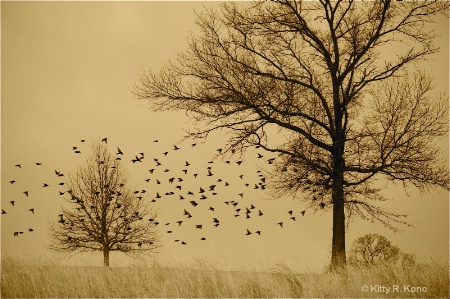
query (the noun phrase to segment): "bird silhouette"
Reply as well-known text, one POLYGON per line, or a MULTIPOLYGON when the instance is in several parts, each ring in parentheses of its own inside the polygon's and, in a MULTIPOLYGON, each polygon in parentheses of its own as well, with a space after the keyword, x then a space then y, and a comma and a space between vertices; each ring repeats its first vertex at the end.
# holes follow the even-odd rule
POLYGON ((26 192, 22 192, 28 197, 29 196, 29 192, 28 191, 24 191, 26 192))
POLYGON ((256 234, 261 235, 261 231, 255 231, 255 233, 258 233, 256 234))
POLYGON ((2 214, 6 214, 6 211, 2 209, 1 215, 2 214))
POLYGON ((22 168, 21 165, 22 164, 16 164, 15 167, 22 168))
POLYGON ((8 183, 13 184, 17 181, 13 180, 12 180, 8 183))
POLYGON ((276 224, 280 225, 281 228, 283 228, 283 222, 280 222, 276 224))
POLYGON ((246 235, 251 235, 252 234, 247 228, 247 232, 246 235))
POLYGON ((31 228, 28 229, 29 232, 33 232, 34 230, 31 228))
POLYGON ((39 166, 43 164, 39 162, 35 162, 35 165, 39 166))
POLYGON ((34 213, 34 208, 29 209, 28 211, 32 212, 33 215, 34 213))
POLYGON ((107 143, 107 139, 109 138, 104 138, 100 141, 105 142, 106 145, 107 143))
POLYGON ((11 205, 14 206, 15 201, 10 201, 11 205))
POLYGON ((123 153, 119 147, 117 147, 117 155, 123 155, 123 153))
POLYGON ((179 150, 179 146, 178 148, 175 144, 174 147, 173 151, 174 150, 179 150))
POLYGON ((303 217, 304 216, 306 211, 302 211, 301 213, 303 217))

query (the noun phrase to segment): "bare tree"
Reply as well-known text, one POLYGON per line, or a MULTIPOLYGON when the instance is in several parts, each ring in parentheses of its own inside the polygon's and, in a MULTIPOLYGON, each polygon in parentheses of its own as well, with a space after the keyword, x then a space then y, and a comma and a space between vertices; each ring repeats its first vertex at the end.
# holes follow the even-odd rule
POLYGON ((402 3, 389 1, 324 1, 313 2, 279 0, 223 4, 221 11, 208 10, 198 16, 197 23, 202 34, 190 38, 188 48, 158 73, 152 72, 144 73, 133 91, 137 98, 150 100, 154 111, 184 110, 199 124, 207 126, 190 133, 193 137, 204 137, 214 130, 225 129, 230 132, 223 153, 240 151, 256 146, 279 155, 276 163, 276 190, 296 196, 309 203, 315 209, 329 209, 333 212, 332 267, 340 266, 346 263, 345 238, 346 216, 358 215, 366 219, 376 219, 393 229, 395 221, 402 223, 401 215, 383 210, 374 203, 384 199, 375 183, 376 178, 402 182, 406 186, 411 184, 425 191, 430 187, 448 188, 448 168, 441 161, 440 151, 434 142, 436 137, 446 136, 448 129, 446 98, 433 98, 431 92, 431 79, 418 69, 411 79, 411 67, 438 51, 432 44, 436 36, 427 26, 436 15, 447 12, 449 3, 437 1, 423 1, 402 3), (275 142, 275 135, 286 136, 285 142, 275 142), (394 49, 394 55, 385 55, 394 49))
POLYGON ((69 175, 68 190, 70 197, 65 198, 71 208, 64 208, 59 216, 59 222, 51 224, 50 231, 52 239, 51 249, 66 252, 103 251, 104 266, 109 266, 109 256, 111 251, 119 251, 129 255, 138 255, 144 253, 153 253, 159 246, 159 235, 155 225, 155 221, 158 213, 153 209, 149 209, 146 204, 132 193, 127 185, 128 179, 120 160, 108 151, 106 144, 96 141, 92 145, 92 153, 87 159, 85 165, 79 168, 75 175, 69 175))
POLYGON ((393 246, 389 240, 385 237, 381 235, 375 234, 367 234, 361 237, 360 237, 354 241, 351 250, 349 259, 352 263, 359 264, 377 265, 379 264, 394 263, 398 261, 401 255, 401 251, 397 246, 393 246))

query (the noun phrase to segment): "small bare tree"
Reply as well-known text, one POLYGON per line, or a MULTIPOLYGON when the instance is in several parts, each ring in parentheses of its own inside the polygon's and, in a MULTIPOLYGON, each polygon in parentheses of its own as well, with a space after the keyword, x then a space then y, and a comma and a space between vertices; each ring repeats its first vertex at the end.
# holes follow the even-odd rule
POLYGON ((108 151, 106 144, 95 141, 92 145, 92 153, 87 159, 85 165, 79 168, 75 175, 69 175, 68 190, 69 197, 65 198, 71 208, 64 208, 59 216, 59 222, 51 224, 50 233, 53 242, 49 248, 59 251, 83 252, 88 251, 99 251, 103 252, 105 266, 109 266, 110 251, 119 251, 129 255, 136 255, 155 252, 159 245, 160 238, 154 223, 158 213, 153 209, 149 209, 142 199, 137 198, 130 190, 127 185, 128 178, 119 159, 108 151))
POLYGON ((350 255, 349 259, 351 263, 358 264, 364 264, 373 265, 389 263, 394 263, 398 261, 401 255, 401 252, 398 246, 393 246, 389 240, 385 237, 381 235, 375 234, 367 234, 355 240, 352 246, 350 255))

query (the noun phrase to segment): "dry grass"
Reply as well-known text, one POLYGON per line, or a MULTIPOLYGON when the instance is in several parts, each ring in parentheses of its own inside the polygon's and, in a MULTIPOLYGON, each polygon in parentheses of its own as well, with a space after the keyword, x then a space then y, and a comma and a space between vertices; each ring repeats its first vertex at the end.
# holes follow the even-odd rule
POLYGON ((313 297, 330 298, 359 298, 363 297, 378 298, 406 297, 427 298, 449 298, 449 282, 448 268, 437 264, 429 265, 420 265, 405 269, 397 267, 358 268, 349 268, 341 273, 317 273, 299 274, 292 271, 286 266, 281 266, 274 272, 219 271, 212 266, 199 262, 196 267, 188 267, 184 266, 169 268, 159 266, 116 268, 61 266, 27 266, 7 257, 2 263, 1 298, 180 298, 295 298, 309 298, 313 297), (360 290, 363 285, 377 285, 388 286, 399 285, 401 292, 387 294, 373 290, 365 293, 360 290), (426 292, 404 292, 404 285, 426 287, 426 292))

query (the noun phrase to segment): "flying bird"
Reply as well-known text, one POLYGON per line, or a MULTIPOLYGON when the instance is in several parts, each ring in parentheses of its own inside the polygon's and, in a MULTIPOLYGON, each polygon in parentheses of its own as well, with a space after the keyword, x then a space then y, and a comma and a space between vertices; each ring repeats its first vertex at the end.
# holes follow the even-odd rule
POLYGON ((246 235, 251 235, 252 234, 247 228, 247 232, 246 235))
POLYGON ((2 209, 1 215, 2 214, 6 214, 6 211, 2 209))
POLYGON ((281 228, 283 228, 283 222, 280 222, 276 224, 280 225, 281 228))
POLYGON ((16 164, 15 167, 22 168, 21 165, 22 164, 16 164))
POLYGON ((13 184, 17 181, 13 180, 12 180, 8 183, 13 184))
POLYGON ((26 192, 22 192, 28 197, 29 195, 28 191, 24 191, 26 192))
POLYGON ((105 142, 106 145, 107 143, 107 139, 109 138, 104 138, 100 141, 105 142))
POLYGON ((28 211, 32 212, 33 215, 34 213, 34 208, 29 209, 28 211))

